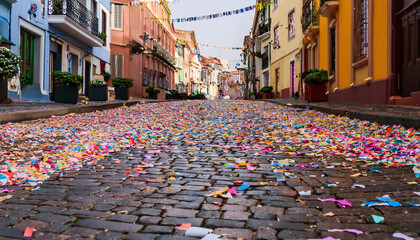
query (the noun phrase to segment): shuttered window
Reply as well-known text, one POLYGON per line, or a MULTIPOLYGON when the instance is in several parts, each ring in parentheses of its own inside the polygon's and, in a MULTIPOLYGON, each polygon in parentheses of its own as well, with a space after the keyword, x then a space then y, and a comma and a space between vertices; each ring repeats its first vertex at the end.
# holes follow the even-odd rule
POLYGON ((123 77, 123 55, 111 54, 111 65, 110 63, 111 69, 111 78, 123 77))
POLYGON ((111 26, 113 29, 122 30, 123 28, 123 5, 121 4, 112 4, 111 7, 111 26))

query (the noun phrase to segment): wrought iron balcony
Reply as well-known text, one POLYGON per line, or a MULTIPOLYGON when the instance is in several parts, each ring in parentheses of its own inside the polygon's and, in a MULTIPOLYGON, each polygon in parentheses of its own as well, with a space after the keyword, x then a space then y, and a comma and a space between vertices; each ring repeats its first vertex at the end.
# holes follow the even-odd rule
POLYGON ((338 9, 339 5, 339 1, 337 0, 321 0, 320 3, 320 7, 318 11, 318 13, 324 17, 332 17, 334 14, 338 9))
POLYGON ((153 43, 153 48, 151 53, 159 58, 165 62, 171 67, 174 69, 176 69, 176 63, 174 57, 156 41, 152 41, 153 43))
POLYGON ((103 45, 103 41, 98 37, 98 19, 95 14, 86 8, 83 4, 76 0, 49 0, 48 12, 49 16, 49 23, 55 27, 68 35, 78 39, 92 46, 96 46, 98 47, 103 45))
POLYGON ((267 68, 268 68, 269 64, 269 57, 268 52, 266 52, 262 54, 262 68, 263 70, 267 68))
POLYGON ((303 31, 304 31, 311 25, 318 25, 318 22, 316 16, 316 10, 315 1, 311 0, 307 0, 303 8, 303 31))

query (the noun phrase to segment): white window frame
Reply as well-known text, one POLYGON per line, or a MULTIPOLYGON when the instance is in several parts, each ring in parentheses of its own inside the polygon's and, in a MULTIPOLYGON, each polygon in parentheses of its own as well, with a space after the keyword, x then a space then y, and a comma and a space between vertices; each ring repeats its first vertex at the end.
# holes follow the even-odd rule
POLYGON ((121 30, 123 29, 124 21, 124 13, 123 15, 124 9, 122 8, 124 8, 123 4, 119 4, 111 3, 111 29, 117 30, 121 30), (116 23, 116 20, 119 15, 121 24, 116 23), (118 15, 118 16, 116 15, 117 13, 118 15))

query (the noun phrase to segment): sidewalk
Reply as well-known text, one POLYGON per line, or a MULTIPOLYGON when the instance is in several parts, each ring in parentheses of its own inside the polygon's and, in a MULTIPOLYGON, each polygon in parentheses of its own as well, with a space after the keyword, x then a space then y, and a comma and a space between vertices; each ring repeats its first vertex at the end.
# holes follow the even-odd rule
POLYGON ((412 128, 420 129, 420 107, 387 105, 365 105, 342 103, 320 102, 310 102, 294 99, 264 99, 263 101, 271 102, 292 107, 305 109, 307 108, 330 114, 345 116, 352 118, 375 122, 386 125, 401 125, 408 128, 412 128))
POLYGON ((140 103, 162 102, 167 100, 138 99, 137 99, 131 99, 126 101, 122 100, 98 101, 90 101, 86 104, 79 103, 75 104, 66 104, 51 102, 22 101, 15 101, 11 104, 0 104, 0 125, 9 122, 15 122, 45 118, 55 115, 63 115, 71 113, 83 113, 109 109, 120 107, 124 105, 131 106, 140 103))

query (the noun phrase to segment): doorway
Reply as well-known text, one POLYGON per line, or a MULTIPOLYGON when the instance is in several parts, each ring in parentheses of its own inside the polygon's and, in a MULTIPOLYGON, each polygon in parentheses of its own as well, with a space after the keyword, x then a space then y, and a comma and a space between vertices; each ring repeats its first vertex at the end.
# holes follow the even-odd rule
POLYGON ((34 44, 35 36, 30 33, 23 30, 21 30, 20 37, 20 56, 22 57, 22 61, 20 65, 21 73, 21 78, 27 79, 25 81, 30 84, 30 85, 34 83, 34 49, 35 51, 34 44))
POLYGON ((290 61, 290 90, 289 97, 292 97, 295 91, 295 61, 294 59, 290 61))
POLYGON ((400 57, 401 75, 401 97, 408 97, 413 92, 420 91, 420 70, 420 15, 416 14, 420 6, 420 0, 416 0, 410 4, 404 2, 403 10, 397 13, 398 23, 401 30, 400 38, 401 42, 401 48, 402 56, 400 57))
POLYGON ((85 96, 89 96, 89 83, 91 79, 90 75, 91 71, 91 63, 89 61, 85 61, 85 66, 84 79, 85 77, 84 86, 84 92, 85 96))
POLYGON ((49 90, 50 100, 54 101, 54 84, 53 77, 54 71, 61 71, 62 59, 62 44, 61 42, 57 40, 52 38, 50 42, 49 70, 49 90))

